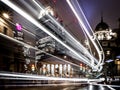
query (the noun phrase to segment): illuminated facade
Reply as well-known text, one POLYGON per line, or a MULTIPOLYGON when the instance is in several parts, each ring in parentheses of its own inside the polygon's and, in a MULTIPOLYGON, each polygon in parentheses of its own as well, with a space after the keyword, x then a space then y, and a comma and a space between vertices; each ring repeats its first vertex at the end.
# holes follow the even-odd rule
POLYGON ((73 69, 70 64, 43 64, 43 66, 44 67, 40 68, 40 75, 52 76, 61 77, 72 77, 73 75, 73 69))
POLYGON ((12 29, 9 24, 5 21, 6 20, 1 17, 0 18, 0 33, 2 33, 11 37, 15 36, 14 35, 12 29))
MULTIPOLYGON (((16 40, 15 36, 15 32, 14 34, 15 29, 14 28, 15 26, 11 23, 9 22, 12 22, 12 19, 10 15, 13 13, 10 11, 8 10, 4 10, 4 12, 1 12, 0 15, 0 43, 1 41, 0 46, 0 71, 4 71, 19 72, 23 72, 24 70, 24 66, 23 68, 24 62, 24 58, 22 46, 17 44, 13 41, 7 38, 13 38, 13 39, 15 38, 16 40), (8 13, 7 13, 8 11, 10 12, 8 13)), ((0 7, 0 11, 2 8, 3 7, 0 7)))
POLYGON ((103 48, 105 55, 105 62, 107 66, 104 67, 107 69, 107 75, 113 76, 114 75, 120 75, 119 70, 120 70, 119 67, 119 63, 118 65, 116 60, 117 58, 116 56, 120 55, 119 44, 118 42, 120 41, 119 38, 120 32, 120 28, 116 29, 113 29, 113 30, 109 27, 107 23, 103 22, 103 17, 101 17, 101 21, 100 23, 96 25, 95 31, 95 35, 96 37, 100 42, 103 48))
POLYGON ((95 35, 98 40, 111 40, 116 38, 117 36, 116 32, 111 31, 113 30, 108 26, 108 23, 107 25, 104 21, 103 23, 103 18, 101 16, 101 22, 98 24, 97 25, 95 29, 95 35))

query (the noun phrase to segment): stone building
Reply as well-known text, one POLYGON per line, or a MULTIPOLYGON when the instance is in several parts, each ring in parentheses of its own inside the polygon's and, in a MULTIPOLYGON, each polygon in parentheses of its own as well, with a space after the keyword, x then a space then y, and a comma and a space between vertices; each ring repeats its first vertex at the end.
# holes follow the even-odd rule
POLYGON ((101 22, 96 25, 95 31, 95 35, 97 39, 98 39, 102 46, 104 51, 105 57, 105 65, 104 70, 106 69, 107 76, 108 75, 116 76, 120 75, 120 73, 119 70, 120 72, 119 62, 120 64, 119 60, 120 50, 119 46, 120 48, 120 42, 119 44, 120 40, 119 38, 120 32, 120 27, 116 29, 111 29, 109 25, 103 21, 103 17, 101 17, 101 22))

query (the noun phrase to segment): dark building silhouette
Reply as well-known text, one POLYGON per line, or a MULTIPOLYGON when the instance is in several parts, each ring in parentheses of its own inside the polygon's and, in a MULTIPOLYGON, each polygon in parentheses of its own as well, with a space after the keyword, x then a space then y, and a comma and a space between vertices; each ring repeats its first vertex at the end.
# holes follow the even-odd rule
MULTIPOLYGON (((112 76, 116 76, 120 75, 120 68, 119 64, 120 66, 120 59, 119 61, 120 56, 119 58, 120 52, 120 36, 119 38, 120 32, 120 24, 119 22, 119 27, 115 29, 111 29, 108 24, 103 21, 103 17, 101 17, 101 22, 96 25, 95 32, 96 38, 98 39, 102 46, 104 51, 105 57, 105 62, 104 69, 107 71, 105 71, 107 75, 112 76)), ((119 21, 120 23, 120 20, 119 21)))

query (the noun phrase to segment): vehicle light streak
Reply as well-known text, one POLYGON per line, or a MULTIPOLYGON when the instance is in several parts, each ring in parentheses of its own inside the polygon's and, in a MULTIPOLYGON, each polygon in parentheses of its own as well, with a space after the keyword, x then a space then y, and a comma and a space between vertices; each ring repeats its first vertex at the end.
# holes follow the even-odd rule
MULTIPOLYGON (((82 51, 83 50, 84 51, 85 50, 84 46, 77 41, 74 37, 67 32, 68 31, 64 29, 55 19, 48 14, 49 18, 53 21, 54 21, 54 23, 64 31, 68 36, 78 44, 80 45, 82 51)), ((44 8, 37 3, 36 0, 33 0, 33 1, 38 7, 44 11, 45 11, 44 8)))
MULTIPOLYGON (((84 29, 80 24, 79 22, 79 26, 80 25, 83 32, 88 43, 88 47, 90 51, 91 55, 93 55, 93 54, 91 46, 90 46, 88 37, 84 30, 84 29)), ((98 60, 93 56, 91 58, 90 56, 91 64, 95 64, 94 65, 98 63, 98 60)))
MULTIPOLYGON (((22 25, 22 30, 29 34, 30 34, 35 37, 36 35, 32 32, 27 31, 22 25)), ((16 26, 16 24, 9 20, 5 18, 3 18, 11 24, 15 26, 16 26)), ((0 17, 1 19, 1 15, 0 17)), ((3 23, 4 23, 4 22, 3 21, 3 23)))
POLYGON ((51 56, 52 57, 56 58, 57 59, 66 63, 68 63, 74 66, 79 67, 80 67, 80 66, 71 62, 67 61, 63 59, 53 55, 41 50, 37 49, 37 48, 23 42, 15 39, 6 35, 5 35, 1 33, 0 32, 0 36, 1 36, 12 41, 17 43, 18 44, 25 46, 28 46, 26 47, 31 48, 37 51, 39 51, 51 56))
POLYGON ((95 66, 97 67, 101 67, 102 60, 104 60, 104 56, 102 48, 97 39, 96 39, 96 37, 94 41, 92 36, 94 36, 94 31, 93 33, 92 29, 89 24, 80 6, 78 2, 76 1, 78 0, 73 0, 73 3, 72 0, 66 0, 71 9, 75 15, 78 20, 80 24, 81 27, 82 25, 82 27, 85 31, 91 41, 95 47, 98 53, 99 59, 99 61, 97 65, 95 66), (96 40, 98 44, 99 46, 99 48, 95 42, 95 40, 96 40), (87 31, 91 31, 92 35, 89 35, 91 34, 87 31), (79 12, 78 10, 79 8, 79 12))
MULTIPOLYGON (((70 64, 77 67, 81 67, 80 66, 71 62, 67 61, 63 59, 53 55, 45 52, 45 51, 40 50, 30 45, 15 39, 1 33, 0 32, 0 36, 1 36, 15 42, 24 46, 26 46, 33 49, 38 51, 43 52, 46 54, 51 56, 59 60, 70 64)), ((33 34, 33 33, 28 31, 23 28, 22 28, 24 31, 34 36, 37 34, 33 34)), ((8 22, 15 26, 16 25, 12 22, 6 19, 8 22)), ((2 18, 1 17, 1 19, 2 19, 2 18)), ((3 21, 3 23, 4 23, 4 22, 3 21)))
MULTIPOLYGON (((90 54, 88 51, 88 50, 86 50, 86 48, 80 43, 73 36, 68 33, 67 30, 64 29, 52 16, 48 14, 49 18, 53 21, 54 21, 54 23, 56 23, 66 33, 66 35, 68 35, 75 42, 75 44, 78 44, 76 45, 78 47, 78 49, 80 49, 81 50, 81 52, 87 52, 85 53, 91 59, 92 62, 93 60, 97 63, 98 63, 98 60, 95 57, 93 57, 93 55, 90 54), (78 46, 77 45, 78 45, 78 46)), ((40 7, 40 9, 42 9, 43 11, 46 11, 42 8, 42 6, 41 6, 36 2, 36 0, 33 0, 33 1, 37 6, 40 7)), ((98 41, 99 46, 101 46, 98 41)), ((99 55, 101 55, 101 51, 99 55)), ((101 66, 100 68, 102 68, 101 66)), ((102 60, 100 59, 100 60, 102 60)), ((92 38, 93 39, 93 38, 92 38)), ((96 46, 97 47, 97 46, 96 46)), ((101 47, 100 47, 101 48, 101 47)), ((98 50, 99 51, 99 50, 98 50)), ((104 57, 104 56, 103 56, 104 57)), ((101 58, 101 57, 100 58, 101 58)), ((99 66, 98 67, 99 67, 99 66)), ((97 67, 96 67, 97 68, 97 67)), ((100 70, 101 70, 101 69, 100 70)))
POLYGON ((16 5, 11 2, 13 1, 7 0, 1 0, 1 1, 10 7, 24 17, 29 21, 31 22, 45 32, 52 37, 57 41, 63 45, 65 47, 72 52, 78 57, 79 57, 81 61, 85 63, 94 69, 98 69, 93 65, 90 65, 92 64, 88 61, 90 60, 88 60, 83 57, 81 57, 79 53, 78 53, 73 49, 69 46, 67 45, 53 34, 39 23, 39 22, 28 14, 29 13, 23 12, 25 11, 21 9, 16 5))
POLYGON ((89 86, 89 90, 93 90, 93 85, 90 84, 89 86))
MULTIPOLYGON (((77 48, 81 50, 81 52, 87 52, 85 53, 89 58, 89 60, 90 58, 92 62, 93 60, 97 63, 98 63, 97 59, 91 55, 85 47, 79 42, 71 35, 69 34, 71 33, 66 32, 68 31, 64 29, 52 16, 48 14, 49 18, 53 21, 54 21, 54 23, 62 29, 66 34, 67 35, 76 43, 74 44, 78 44, 75 46, 79 47, 77 48)), ((38 4, 36 0, 33 0, 34 3, 39 7, 40 7, 41 10, 45 12, 44 8, 38 4)), ((87 59, 86 58, 86 60, 87 60, 87 59)), ((97 67, 96 68, 97 70, 97 67)))
POLYGON ((0 77, 2 77, 2 80, 4 76, 7 80, 6 76, 7 77, 9 78, 7 79, 11 78, 11 77, 15 79, 16 78, 16 80, 21 78, 21 79, 25 80, 23 79, 28 80, 34 80, 32 79, 37 80, 52 80, 57 81, 55 80, 62 81, 72 81, 79 82, 83 81, 88 82, 100 82, 104 80, 102 79, 95 79, 81 78, 69 78, 55 77, 51 77, 36 75, 25 74, 17 73, 4 73, 0 72, 0 77), (15 77, 15 78, 14 78, 14 77, 15 77))
POLYGON ((26 47, 31 48, 37 50, 37 48, 32 46, 20 41, 8 36, 1 33, 0 32, 0 36, 1 36, 15 42, 19 44, 21 44, 21 47, 23 45, 24 46, 28 46, 26 47))
MULTIPOLYGON (((75 43, 76 44, 81 47, 79 47, 82 51, 86 51, 89 56, 91 57, 91 56, 83 45, 79 42, 66 30, 64 30, 66 29, 62 27, 52 16, 48 14, 48 17, 59 27, 64 31, 64 34, 65 32, 67 36, 68 35, 75 43)), ((45 12, 45 11, 42 6, 39 5, 36 1, 37 0, 33 0, 33 1, 41 10, 45 12)), ((92 58, 93 58, 93 57, 92 56, 92 58)), ((97 62, 97 61, 96 60, 96 62, 97 62)))

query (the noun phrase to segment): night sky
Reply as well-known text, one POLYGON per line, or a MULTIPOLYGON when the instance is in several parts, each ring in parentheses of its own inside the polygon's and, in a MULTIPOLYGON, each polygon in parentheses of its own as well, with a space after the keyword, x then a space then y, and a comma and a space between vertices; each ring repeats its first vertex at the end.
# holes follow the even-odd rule
MULTIPOLYGON (((103 17, 103 21, 108 24, 111 29, 119 28, 118 27, 118 18, 120 18, 120 0, 78 0, 84 13, 93 30, 95 30, 96 25, 99 23, 100 23, 101 19, 101 14, 103 17)), ((63 21, 65 28, 68 27, 67 30, 69 30, 74 36, 80 40, 82 40, 84 35, 80 27, 76 21, 76 19, 72 11, 66 1, 67 0, 56 0, 56 1, 53 6, 56 10, 58 14, 63 21)))
POLYGON ((97 25, 100 21, 101 17, 101 13, 102 13, 104 22, 105 22, 111 27, 109 28, 115 29, 113 28, 118 28, 118 18, 120 18, 120 0, 79 0, 80 4, 81 4, 82 8, 83 9, 86 16, 89 21, 90 24, 93 29, 95 29, 96 23, 97 25))

